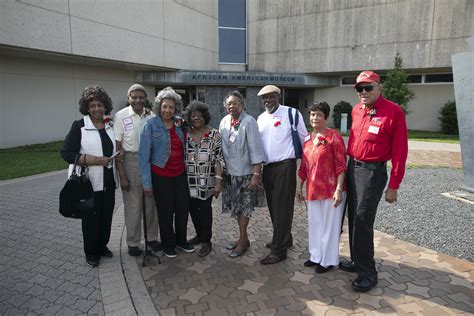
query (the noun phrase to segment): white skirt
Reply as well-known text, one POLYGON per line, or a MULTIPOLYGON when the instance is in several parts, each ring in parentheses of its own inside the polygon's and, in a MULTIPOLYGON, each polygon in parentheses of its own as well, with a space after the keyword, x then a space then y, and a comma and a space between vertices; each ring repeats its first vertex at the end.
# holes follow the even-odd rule
POLYGON ((307 201, 308 209, 308 233, 310 260, 323 266, 323 267, 336 266, 339 264, 339 243, 341 232, 341 225, 346 196, 346 192, 342 192, 342 202, 335 209, 333 205, 334 200, 332 199, 307 201))

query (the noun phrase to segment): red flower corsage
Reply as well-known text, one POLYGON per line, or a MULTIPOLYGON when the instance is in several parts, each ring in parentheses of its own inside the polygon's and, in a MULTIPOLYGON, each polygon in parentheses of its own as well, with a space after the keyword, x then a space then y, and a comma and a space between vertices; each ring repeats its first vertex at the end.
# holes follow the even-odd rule
POLYGON ((327 143, 328 143, 328 141, 326 137, 320 135, 317 139, 318 139, 318 141, 317 145, 320 146, 318 145, 323 145, 327 143))
POLYGON ((209 140, 210 136, 210 133, 208 132, 204 134, 203 134, 202 138, 204 139, 202 140, 209 140))
POLYGON ((110 116, 104 116, 103 119, 104 124, 110 124, 108 125, 113 126, 113 124, 112 117, 110 116))
POLYGON ((183 118, 179 116, 176 116, 172 119, 174 120, 174 124, 176 127, 180 127, 184 124, 184 120, 183 118))
POLYGON ((279 120, 278 120, 274 122, 274 126, 276 127, 280 125, 281 125, 281 121, 279 120))
POLYGON ((231 127, 234 128, 235 131, 238 131, 240 124, 241 123, 237 120, 232 119, 231 122, 231 127))

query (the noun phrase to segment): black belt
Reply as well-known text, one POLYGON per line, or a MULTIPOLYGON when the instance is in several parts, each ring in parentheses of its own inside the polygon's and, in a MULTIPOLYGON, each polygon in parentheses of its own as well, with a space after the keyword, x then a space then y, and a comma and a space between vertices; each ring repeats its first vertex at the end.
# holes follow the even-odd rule
POLYGON ((296 158, 289 158, 291 159, 287 159, 280 161, 269 163, 266 165, 264 165, 269 167, 272 166, 272 167, 275 166, 282 164, 283 164, 296 161, 296 158))
POLYGON ((375 169, 379 167, 385 167, 386 165, 386 161, 380 162, 365 162, 357 160, 353 158, 350 159, 350 160, 355 166, 359 166, 363 168, 370 169, 375 169))

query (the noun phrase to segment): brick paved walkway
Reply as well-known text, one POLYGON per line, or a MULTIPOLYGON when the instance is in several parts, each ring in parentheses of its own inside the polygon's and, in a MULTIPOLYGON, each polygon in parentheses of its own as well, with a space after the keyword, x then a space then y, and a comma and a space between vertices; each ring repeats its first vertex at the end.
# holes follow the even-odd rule
POLYGON ((66 178, 66 172, 0 183, 0 315, 13 315, 39 314, 48 315, 70 315, 87 313, 96 314, 104 314, 101 298, 101 293, 97 269, 91 269, 85 263, 82 245, 82 238, 80 221, 66 219, 60 216, 58 210, 58 195, 66 178))
MULTIPOLYGON (((159 312, 164 315, 233 315, 237 314, 260 315, 274 314, 353 315, 385 314, 426 315, 474 314, 474 263, 454 258, 398 240, 387 234, 376 232, 376 259, 379 272, 379 285, 366 294, 354 293, 349 286, 354 275, 336 269, 322 275, 316 275, 312 269, 303 267, 302 263, 307 259, 306 212, 302 206, 297 207, 293 226, 294 244, 287 260, 272 266, 263 266, 257 261, 269 252, 263 245, 272 237, 267 209, 259 209, 251 221, 249 230, 252 244, 246 255, 236 259, 229 259, 223 245, 237 236, 235 221, 227 215, 219 214, 220 207, 215 207, 214 234, 214 249, 208 257, 200 258, 195 254, 178 253, 178 257, 172 260, 162 256, 162 264, 158 265, 151 259, 146 267, 141 267, 142 258, 135 259, 127 255, 124 237, 123 209, 118 193, 111 240, 109 247, 115 255, 112 259, 102 260, 99 269, 88 268, 84 261, 79 221, 63 219, 57 212, 57 195, 65 180, 65 172, 0 183, 0 315, 55 315, 94 314, 153 315, 159 312)), ((409 151, 409 164, 461 167, 459 151, 434 151, 423 147, 409 151)), ((343 234, 340 254, 348 256, 347 235, 343 234)), ((194 233, 190 223, 189 237, 194 233)))
POLYGON ((461 152, 437 151, 435 152, 431 150, 409 150, 407 162, 408 166, 414 166, 437 167, 441 167, 462 168, 461 152))
MULTIPOLYGON (((294 246, 289 252, 287 260, 271 266, 263 266, 257 261, 269 252, 264 246, 271 236, 270 224, 266 209, 259 209, 250 223, 251 247, 245 255, 237 259, 228 258, 225 244, 236 239, 237 235, 235 222, 225 214, 214 213, 214 249, 208 257, 200 258, 195 254, 178 253, 177 259, 162 258, 162 265, 150 265, 142 269, 143 277, 158 310, 164 315, 230 315, 251 313, 247 315, 290 315, 311 314, 315 315, 380 314, 435 315, 460 313, 471 314, 474 310, 473 294, 474 264, 447 256, 398 240, 387 234, 376 232, 375 241, 377 266, 379 273, 379 285, 366 294, 357 293, 352 290, 350 285, 355 275, 335 269, 323 275, 314 274, 314 269, 304 267, 303 263, 308 257, 306 227, 306 213, 303 207, 297 207, 293 226, 294 246)), ((348 239, 345 233, 341 245, 342 255, 348 256, 348 239)))

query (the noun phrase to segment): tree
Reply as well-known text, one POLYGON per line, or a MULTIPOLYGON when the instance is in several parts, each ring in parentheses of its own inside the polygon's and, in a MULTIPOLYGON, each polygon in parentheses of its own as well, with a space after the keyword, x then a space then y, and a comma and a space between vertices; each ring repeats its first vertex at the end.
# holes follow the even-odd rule
POLYGON ((408 110, 408 102, 412 100, 415 96, 415 93, 409 89, 407 85, 408 81, 408 76, 402 68, 403 64, 403 60, 398 51, 394 60, 394 68, 388 71, 386 78, 383 83, 382 88, 382 93, 384 97, 396 103, 401 106, 406 115, 410 113, 408 110))

